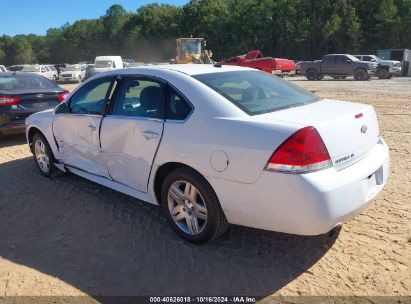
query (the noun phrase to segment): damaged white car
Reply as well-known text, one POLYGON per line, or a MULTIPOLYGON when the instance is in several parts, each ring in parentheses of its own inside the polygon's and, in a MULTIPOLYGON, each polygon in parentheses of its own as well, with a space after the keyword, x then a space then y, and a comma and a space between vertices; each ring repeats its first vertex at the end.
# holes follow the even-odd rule
POLYGON ((28 142, 42 175, 49 176, 56 170, 68 171, 144 201, 161 205, 173 229, 181 236, 194 243, 202 243, 221 236, 226 230, 229 223, 294 234, 307 235, 322 234, 351 219, 369 205, 385 185, 389 172, 389 149, 380 135, 376 115, 372 106, 355 103, 323 99, 275 76, 251 69, 217 65, 168 65, 109 71, 91 78, 76 89, 56 109, 33 114, 26 121, 26 133, 28 142))

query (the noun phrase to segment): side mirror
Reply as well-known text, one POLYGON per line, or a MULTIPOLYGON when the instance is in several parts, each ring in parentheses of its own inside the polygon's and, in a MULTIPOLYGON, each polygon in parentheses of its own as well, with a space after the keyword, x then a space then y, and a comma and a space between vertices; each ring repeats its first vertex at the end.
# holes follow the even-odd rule
POLYGON ((349 59, 346 60, 347 63, 351 63, 352 61, 349 59))
POLYGON ((64 102, 56 106, 55 110, 55 114, 64 114, 69 113, 69 108, 66 102, 64 102))

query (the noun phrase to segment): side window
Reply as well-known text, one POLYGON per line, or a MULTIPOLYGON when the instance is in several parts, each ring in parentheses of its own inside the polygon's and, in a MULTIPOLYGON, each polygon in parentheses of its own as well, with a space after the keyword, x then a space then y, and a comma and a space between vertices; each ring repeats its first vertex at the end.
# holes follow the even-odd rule
POLYGON ((102 78, 104 79, 99 79, 90 83, 81 89, 72 96, 69 103, 69 109, 71 113, 76 114, 86 114, 103 115, 106 105, 106 104, 111 92, 111 85, 113 81, 113 78, 102 78))
POLYGON ((180 96, 176 93, 174 91, 170 90, 167 98, 166 105, 166 119, 171 120, 185 120, 188 116, 190 113, 192 109, 190 105, 180 96))
POLYGON ((364 61, 371 61, 375 62, 375 60, 370 56, 364 56, 364 61))
POLYGON ((123 78, 117 94, 112 113, 112 115, 141 117, 158 118, 160 117, 160 110, 162 98, 162 88, 160 84, 156 82, 148 80, 141 80, 134 78, 123 78))
POLYGON ((42 66, 41 69, 42 74, 43 73, 47 72, 46 68, 44 67, 46 66, 42 66))
POLYGON ((340 56, 336 57, 337 59, 337 64, 345 64, 349 63, 346 61, 350 59, 349 58, 345 56, 340 56))

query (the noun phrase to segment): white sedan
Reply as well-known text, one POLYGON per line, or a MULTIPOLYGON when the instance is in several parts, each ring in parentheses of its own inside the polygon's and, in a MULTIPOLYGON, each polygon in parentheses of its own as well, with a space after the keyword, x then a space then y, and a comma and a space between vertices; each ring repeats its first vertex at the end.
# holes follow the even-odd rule
POLYGON ((389 172, 389 154, 387 145, 380 136, 377 119, 372 106, 355 103, 323 99, 275 76, 251 69, 216 65, 168 65, 116 70, 96 75, 78 87, 57 108, 31 115, 26 121, 26 132, 28 143, 42 174, 49 177, 56 170, 68 171, 136 198, 155 204, 160 204, 173 229, 181 236, 194 243, 202 243, 220 236, 226 231, 229 223, 294 234, 307 235, 322 234, 351 219, 370 204, 385 185, 389 172))

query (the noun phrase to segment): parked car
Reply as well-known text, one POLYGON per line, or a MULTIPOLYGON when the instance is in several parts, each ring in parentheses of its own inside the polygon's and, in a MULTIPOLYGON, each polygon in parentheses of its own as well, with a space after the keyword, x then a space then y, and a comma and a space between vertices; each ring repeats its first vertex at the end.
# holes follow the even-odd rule
POLYGON ((59 77, 59 81, 62 82, 76 82, 80 83, 85 77, 86 70, 84 66, 76 65, 69 65, 69 66, 65 68, 63 72, 60 73, 59 77))
POLYGON ((95 59, 94 65, 94 69, 96 73, 104 72, 110 70, 123 68, 123 61, 121 57, 122 56, 97 56, 95 59))
POLYGON ((381 79, 388 79, 394 76, 395 75, 401 75, 402 67, 402 65, 400 61, 390 60, 384 60, 374 55, 353 55, 360 60, 370 62, 377 63, 378 67, 376 72, 376 76, 381 79))
POLYGON ((226 65, 234 65, 238 66, 249 67, 264 71, 270 73, 281 75, 287 75, 295 71, 295 65, 293 61, 288 59, 267 57, 264 57, 260 50, 253 50, 244 55, 237 56, 221 61, 221 64, 226 65))
POLYGON ((33 113, 52 108, 61 102, 68 92, 44 77, 33 73, 16 72, 7 72, 5 73, 0 73, 0 133, 8 134, 13 133, 24 133, 25 127, 24 123, 26 118, 33 113))
POLYGON ((247 68, 216 65, 165 65, 112 71, 98 74, 78 87, 57 108, 32 115, 26 120, 28 143, 41 173, 48 177, 56 170, 69 171, 88 179, 151 203, 160 204, 173 229, 181 236, 192 242, 201 243, 222 235, 230 223, 294 234, 309 235, 322 234, 349 220, 368 207, 387 182, 389 171, 389 149, 380 135, 375 109, 369 105, 324 99, 290 83, 267 73, 247 68))
POLYGON ((303 61, 300 63, 299 74, 305 76, 309 80, 321 80, 326 75, 333 77, 335 79, 344 79, 348 76, 353 76, 355 80, 369 80, 376 72, 378 65, 377 63, 361 61, 349 54, 331 54, 323 56, 322 60, 310 61, 303 61))
POLYGON ((7 72, 7 70, 5 66, 4 65, 0 65, 0 72, 7 72))
POLYGON ((51 65, 25 65, 21 71, 24 72, 31 73, 35 73, 43 76, 52 81, 56 82, 58 78, 58 76, 57 71, 55 67, 51 65))

